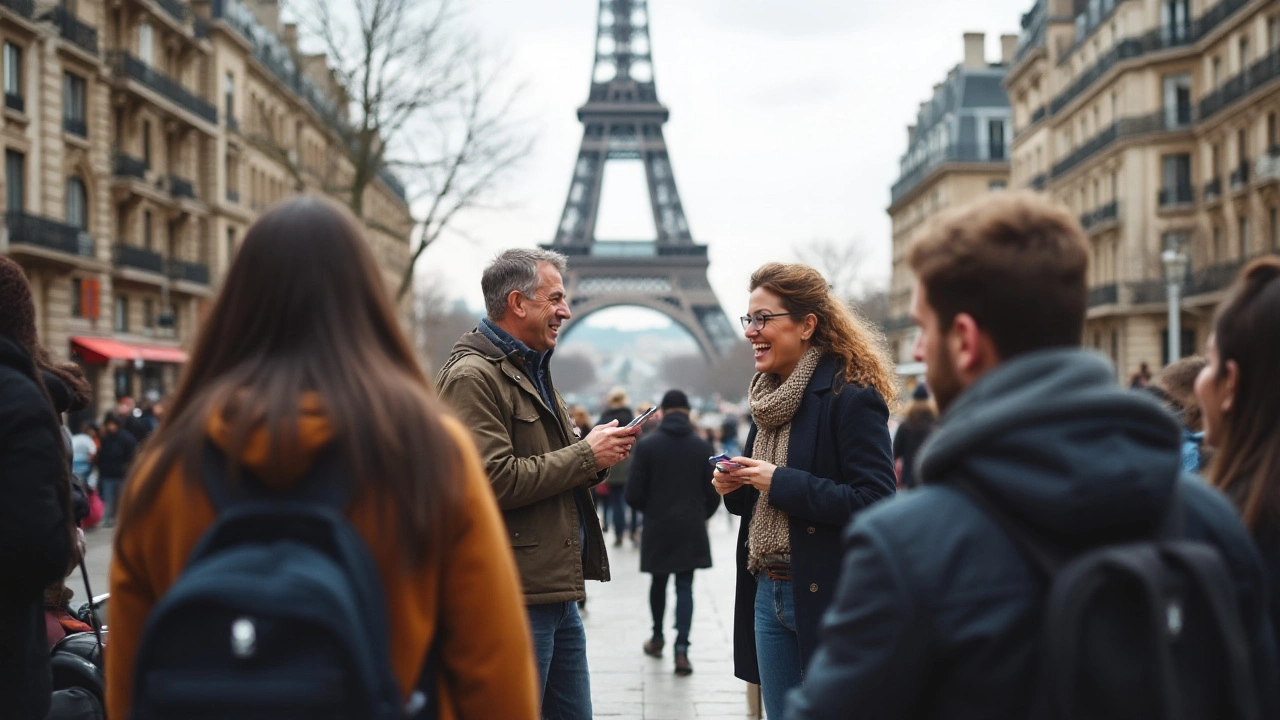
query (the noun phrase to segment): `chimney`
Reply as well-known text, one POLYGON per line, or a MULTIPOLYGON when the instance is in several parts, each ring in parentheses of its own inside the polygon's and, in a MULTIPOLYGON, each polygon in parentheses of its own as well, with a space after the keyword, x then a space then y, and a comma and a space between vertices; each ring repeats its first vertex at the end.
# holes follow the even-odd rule
POLYGON ((916 125, 910 125, 907 127, 908 137, 908 147, 914 144, 916 133, 916 125))
POLYGON ((254 15, 259 23, 270 32, 274 34, 279 32, 279 19, 280 9, 278 0, 258 0, 252 9, 254 15))
POLYGON ((970 32, 963 35, 964 43, 964 60, 963 65, 965 69, 983 69, 987 67, 985 56, 985 33, 970 32))
POLYGON ((281 36, 281 40, 286 47, 296 55, 298 51, 297 47, 298 39, 298 28, 296 23, 286 23, 283 28, 283 32, 281 36))
POLYGON ((1014 58, 1018 40, 1018 35, 1014 34, 1005 34, 1000 36, 1001 48, 1001 63, 1005 65, 1012 65, 1014 58))

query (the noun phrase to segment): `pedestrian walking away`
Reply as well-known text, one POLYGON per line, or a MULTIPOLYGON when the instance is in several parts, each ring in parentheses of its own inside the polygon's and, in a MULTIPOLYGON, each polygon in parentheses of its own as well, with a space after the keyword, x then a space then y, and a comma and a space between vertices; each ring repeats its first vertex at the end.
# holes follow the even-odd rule
POLYGON ((653 623, 652 637, 642 645, 646 654, 661 658, 665 643, 663 624, 668 580, 674 575, 676 597, 675 620, 674 668, 677 675, 690 675, 693 669, 688 657, 693 611, 693 571, 711 567, 711 552, 706 522, 720 506, 720 497, 711 483, 712 467, 708 460, 714 452, 710 444, 698 437, 690 419, 690 404, 685 392, 670 389, 662 398, 660 426, 638 443, 631 461, 631 474, 626 486, 626 501, 633 507, 645 513, 646 520, 640 540, 640 571, 651 574, 650 606, 653 623))
POLYGON ((131 467, 138 447, 138 442, 130 432, 122 427, 118 419, 111 414, 104 418, 101 444, 96 457, 99 476, 99 489, 105 506, 104 527, 113 526, 116 515, 120 490, 131 467))
POLYGON ((818 641, 817 626, 833 595, 840 564, 840 532, 856 512, 894 494, 896 488, 888 429, 888 402, 895 398, 896 380, 874 330, 833 293, 822 275, 808 266, 771 263, 761 267, 751 277, 748 315, 741 318, 746 338, 751 342, 756 372, 748 391, 754 422, 742 455, 731 459, 740 467, 715 472, 712 483, 730 511, 741 516, 734 624, 735 676, 761 685, 768 717, 781 718, 786 691, 799 685, 818 641))
POLYGON ((268 210, 249 228, 197 339, 186 372, 122 496, 110 573, 110 640, 107 644, 108 717, 386 717, 462 719, 538 719, 536 672, 515 567, 485 471, 464 426, 444 412, 405 337, 369 245, 349 211, 327 199, 303 195, 268 210))
POLYGON ((1115 368, 1102 356, 1079 348, 1088 300, 1088 239, 1072 212, 1035 193, 997 193, 947 214, 917 239, 907 259, 917 279, 910 314, 921 330, 913 351, 943 414, 917 461, 919 488, 858 515, 847 533, 838 591, 820 631, 821 642, 801 688, 789 696, 787 719, 832 720, 851 717, 1009 720, 1054 717, 1125 718, 1275 718, 1276 660, 1271 627, 1263 608, 1267 587, 1249 537, 1223 496, 1180 469, 1180 432, 1172 416, 1146 398, 1118 387, 1115 368))
POLYGON ((52 692, 47 634, 42 599, 46 586, 61 581, 75 559, 75 532, 70 490, 70 456, 42 374, 52 366, 37 339, 35 306, 29 284, 21 268, 8 258, 0 257, 0 374, 0 492, 4 499, 0 506, 0 648, 0 720, 44 720, 52 692))
POLYGON ((893 455, 900 488, 907 489, 914 488, 917 484, 914 467, 917 453, 932 431, 936 422, 936 412, 925 384, 921 383, 915 389, 904 420, 899 426, 893 438, 893 455))
POLYGON ((476 329, 459 339, 438 378, 439 392, 474 436, 503 516, 522 582, 542 688, 542 717, 568 720, 593 717, 585 635, 576 601, 585 599, 585 580, 609 580, 609 565, 603 536, 588 489, 606 479, 607 469, 629 456, 637 430, 612 423, 595 427, 581 439, 575 434, 566 404, 555 390, 548 369, 562 323, 572 317, 562 278, 566 265, 565 257, 550 251, 514 249, 500 254, 484 271, 481 279, 487 314, 476 329))

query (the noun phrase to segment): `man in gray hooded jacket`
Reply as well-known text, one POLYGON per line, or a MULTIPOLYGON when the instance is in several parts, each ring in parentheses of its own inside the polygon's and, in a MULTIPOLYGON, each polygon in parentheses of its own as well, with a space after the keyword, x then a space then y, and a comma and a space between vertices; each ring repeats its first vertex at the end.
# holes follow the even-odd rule
MULTIPOLYGON (((918 279, 911 315, 921 330, 914 357, 927 363, 927 380, 944 415, 917 460, 916 475, 923 487, 861 513, 849 528, 840 583, 819 635, 824 638, 805 674, 804 686, 790 695, 787 719, 820 720, 851 717, 1009 720, 1028 717, 1034 701, 1045 590, 1034 569, 998 522, 955 485, 961 480, 1044 539, 1071 548, 1154 532, 1177 488, 1183 507, 1185 536, 1215 546, 1231 578, 1259 695, 1275 692, 1277 674, 1273 636, 1263 608, 1266 590, 1257 555, 1226 498, 1189 476, 1181 477, 1177 423, 1156 405, 1119 389, 1111 363, 1078 347, 1087 303, 1088 244, 1077 221, 1065 210, 1032 193, 998 193, 942 219, 913 246, 907 258, 918 279)), ((1277 717, 1274 697, 1264 696, 1259 717, 1277 717)))

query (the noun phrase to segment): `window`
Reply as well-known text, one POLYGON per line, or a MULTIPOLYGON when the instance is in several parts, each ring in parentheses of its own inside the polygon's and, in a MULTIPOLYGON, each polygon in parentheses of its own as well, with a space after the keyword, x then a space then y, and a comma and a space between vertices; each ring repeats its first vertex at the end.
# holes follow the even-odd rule
POLYGON ((1238 257, 1242 259, 1250 257, 1251 253, 1250 251, 1249 224, 1247 216, 1241 216, 1238 220, 1238 257))
POLYGON ((1249 156, 1249 152, 1247 140, 1247 131, 1243 128, 1237 131, 1237 153, 1238 165, 1242 166, 1246 163, 1249 156))
POLYGON ((1269 50, 1273 52, 1280 48, 1280 17, 1273 17, 1268 20, 1268 29, 1267 34, 1269 46, 1269 50))
POLYGON ((142 22, 138 28, 138 41, 139 59, 150 67, 153 63, 153 27, 147 22, 142 22))
POLYGON ((151 170, 151 125, 149 120, 143 120, 142 125, 143 157, 144 165, 147 170, 151 170))
POLYGON ((233 258, 234 258, 236 246, 236 229, 232 227, 228 227, 226 231, 226 248, 227 268, 229 268, 233 258))
POLYGON ((989 155, 990 159, 997 160, 1005 158, 1005 124, 1003 120, 991 120, 989 123, 989 155))
POLYGON ((122 294, 115 297, 114 310, 114 330, 117 332, 129 332, 128 303, 128 298, 122 294))
POLYGON ((1167 42, 1185 42, 1189 37, 1189 0, 1161 0, 1161 24, 1162 38, 1167 42))
POLYGON ((1191 78, 1188 73, 1164 77, 1164 120, 1166 128, 1182 127, 1190 124, 1192 111, 1191 86, 1191 78))
POLYGON ((6 150, 6 209, 10 212, 19 212, 25 210, 25 158, 22 153, 11 150, 6 150))
POLYGON ((4 42, 4 89, 7 103, 13 107, 13 100, 17 100, 19 106, 13 108, 19 111, 23 110, 21 103, 23 97, 22 88, 22 51, 20 47, 10 42, 4 42))
POLYGON ((1278 132, 1279 130, 1277 113, 1273 112, 1268 115, 1267 124, 1267 147, 1272 155, 1277 155, 1277 149, 1280 149, 1280 138, 1278 138, 1278 132))
POLYGON ((1002 180, 994 180, 990 181, 988 187, 989 191, 996 191, 1005 190, 1007 186, 1006 182, 1002 180))
POLYGON ((1221 173, 1221 149, 1219 144, 1216 143, 1211 146, 1211 170, 1213 179, 1219 178, 1221 173))
POLYGON ((65 203, 66 223, 83 231, 88 231, 87 194, 83 181, 77 177, 70 177, 67 182, 65 203))
POLYGON ((1222 237, 1222 231, 1221 226, 1213 226, 1212 241, 1212 262, 1218 262, 1223 258, 1222 237))
POLYGON ((234 119, 234 75, 228 71, 225 76, 225 83, 224 96, 226 117, 230 120, 234 119))
POLYGON ((145 298, 143 301, 143 323, 145 328, 150 329, 154 327, 154 304, 152 298, 145 298))
POLYGON ((72 296, 70 309, 72 317, 81 318, 85 316, 84 309, 84 294, 83 279, 78 277, 71 278, 71 286, 72 296))
POLYGON ((1167 155, 1162 158, 1163 168, 1163 187, 1170 194, 1170 198, 1182 202, 1189 202, 1191 182, 1190 175, 1190 154, 1184 154, 1167 155))
POLYGON ((1211 62, 1211 72, 1213 87, 1216 91, 1221 85, 1222 77, 1221 61, 1220 57, 1215 56, 1211 62))
POLYGON ((153 250, 152 223, 152 216, 151 211, 147 210, 143 212, 143 247, 148 250, 153 250))
POLYGON ((79 135, 83 137, 87 135, 85 107, 86 89, 85 79, 73 73, 67 72, 64 76, 64 106, 63 110, 64 128, 67 132, 79 135))
POLYGON ((1250 46, 1248 36, 1244 35, 1239 39, 1238 44, 1239 51, 1238 53, 1240 68, 1241 72, 1248 72, 1250 64, 1250 46))

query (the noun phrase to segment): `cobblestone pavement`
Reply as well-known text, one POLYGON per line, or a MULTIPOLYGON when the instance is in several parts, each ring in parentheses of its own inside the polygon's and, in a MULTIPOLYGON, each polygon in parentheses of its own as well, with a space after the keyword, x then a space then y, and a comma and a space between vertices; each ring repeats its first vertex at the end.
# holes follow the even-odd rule
MULTIPOLYGON (((714 568, 696 573, 694 583, 694 619, 691 634, 690 659, 695 672, 689 677, 676 677, 673 672, 674 614, 674 582, 669 583, 666 619, 666 648, 661 660, 644 655, 640 646, 650 635, 652 623, 648 606, 649 576, 639 572, 639 549, 628 540, 618 548, 609 535, 612 581, 608 583, 587 582, 588 602, 583 615, 588 641, 594 716, 611 720, 741 720, 748 718, 745 683, 732 676, 732 634, 734 587, 734 550, 738 521, 722 508, 709 522, 714 568)), ((112 530, 96 529, 87 533, 87 564, 94 594, 106 593, 112 530)), ((77 576, 67 583, 76 591, 75 605, 84 594, 81 580, 77 576)))

